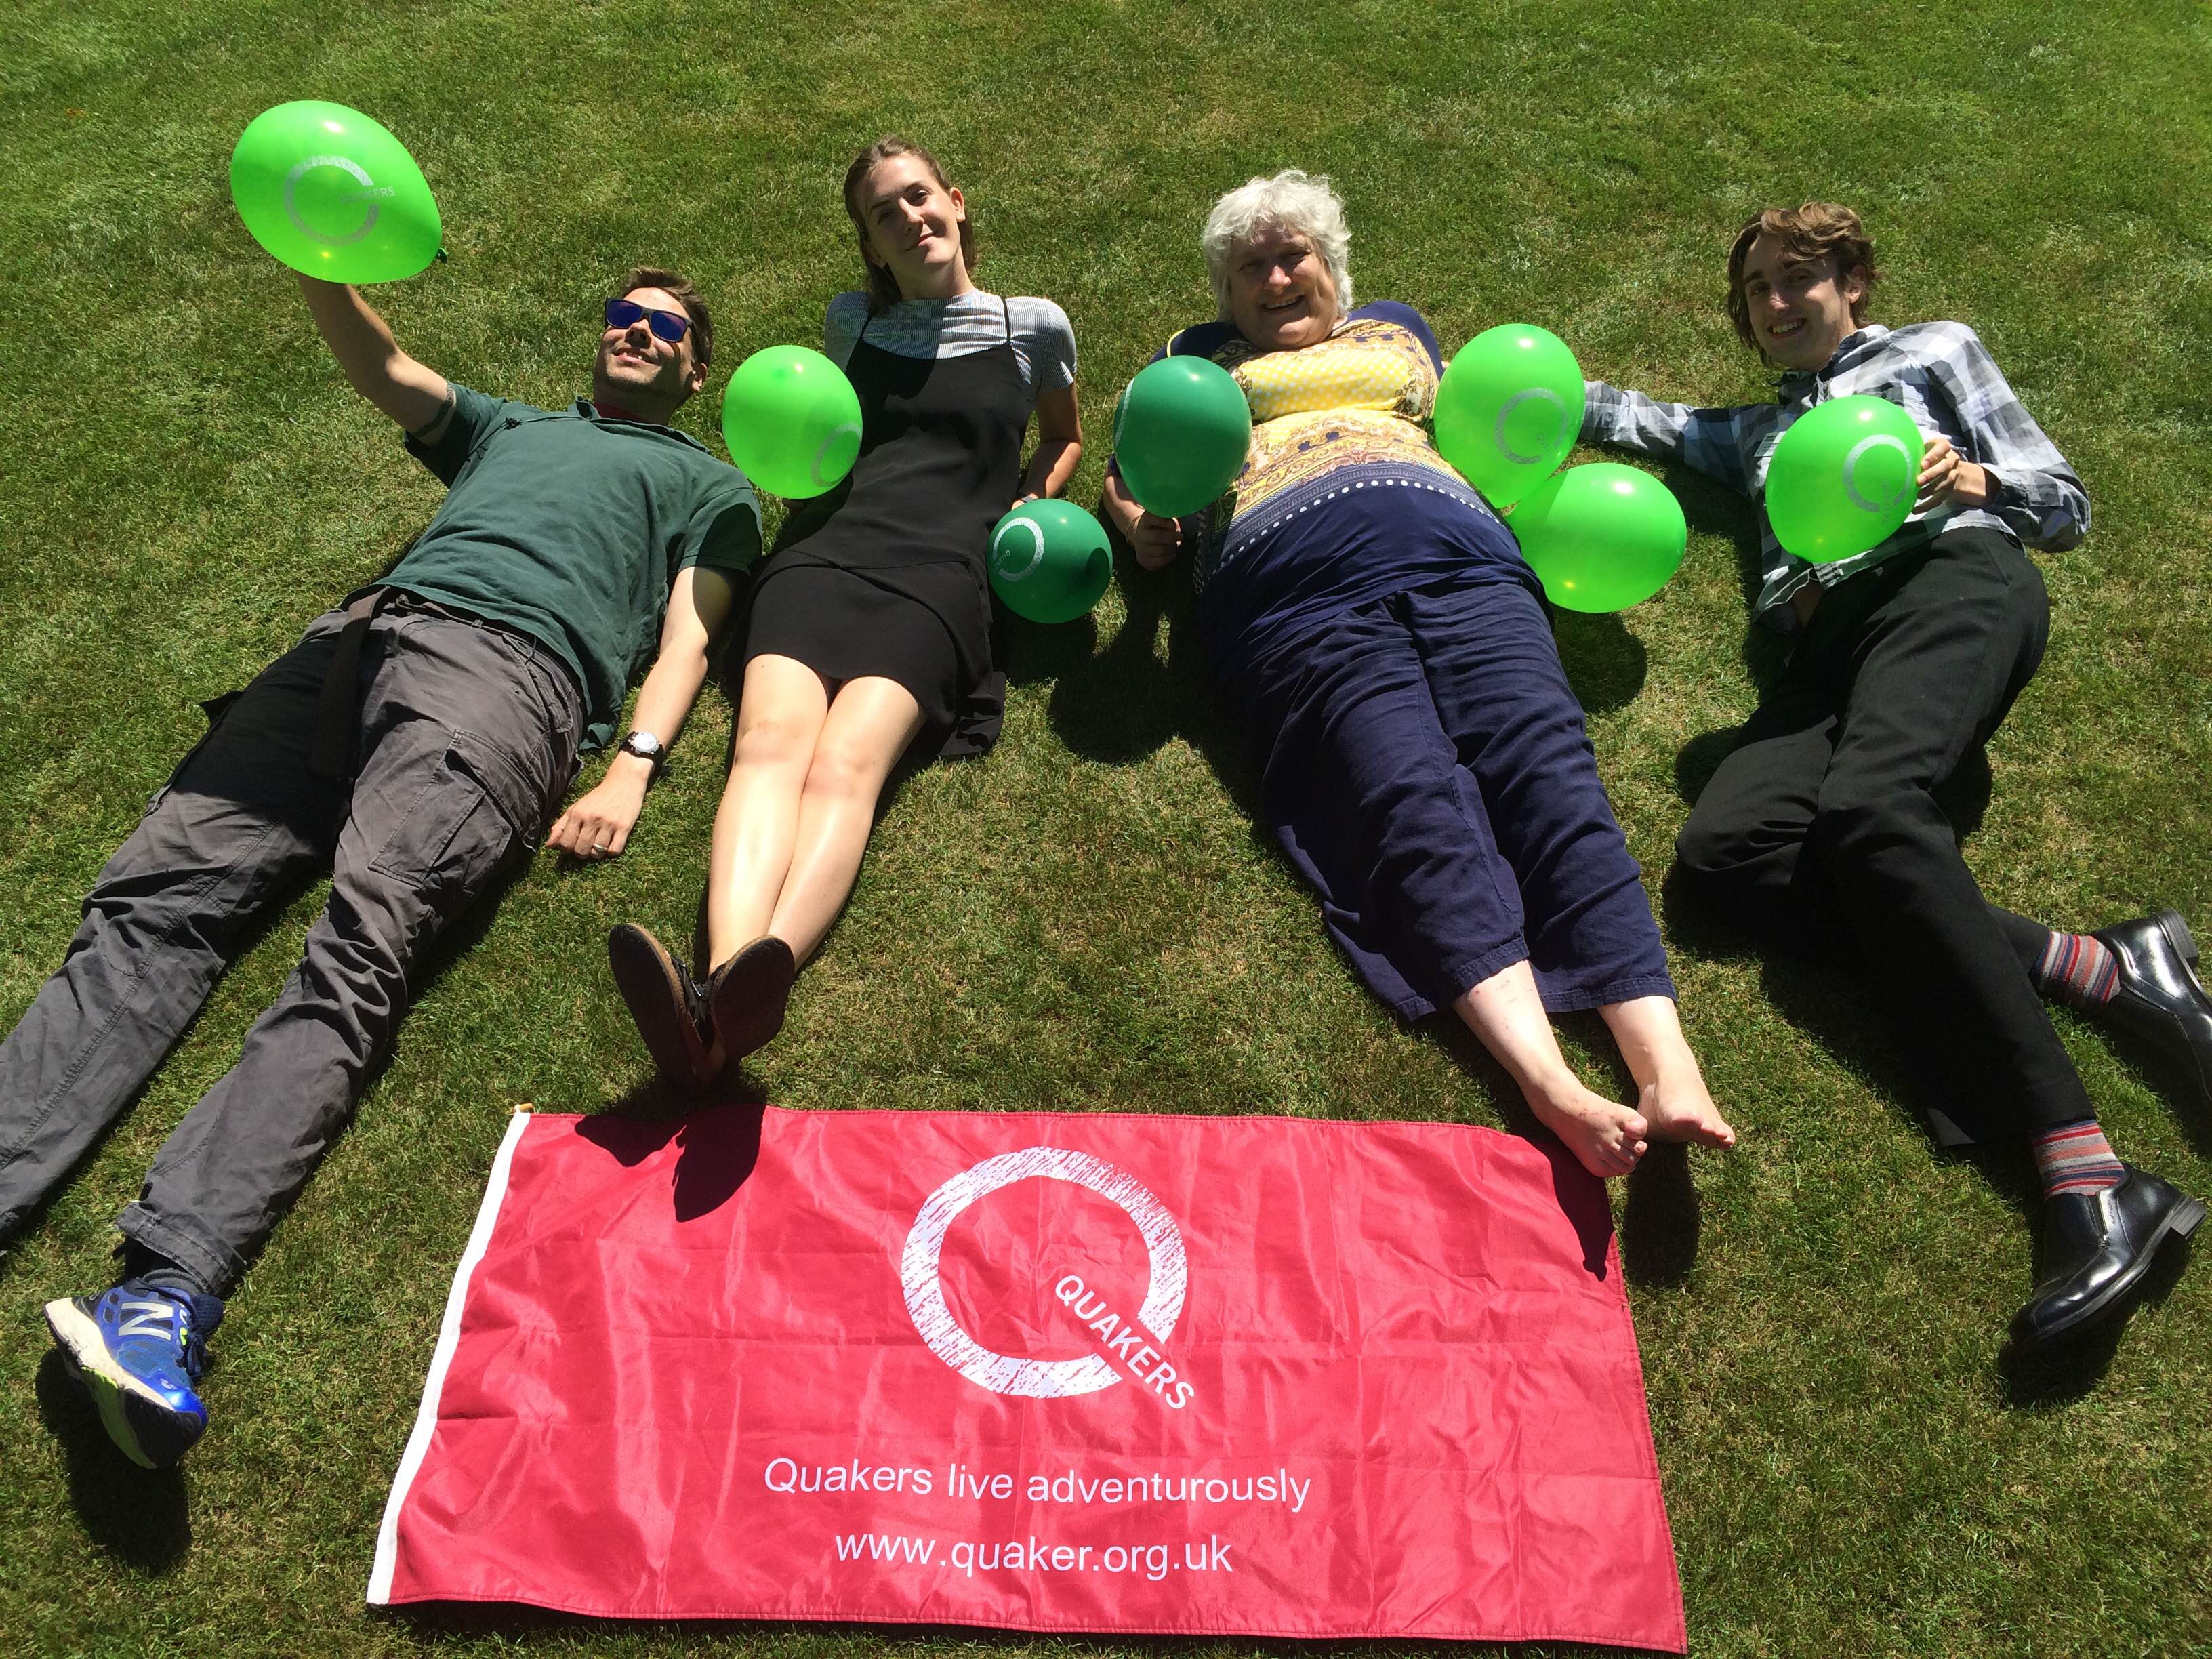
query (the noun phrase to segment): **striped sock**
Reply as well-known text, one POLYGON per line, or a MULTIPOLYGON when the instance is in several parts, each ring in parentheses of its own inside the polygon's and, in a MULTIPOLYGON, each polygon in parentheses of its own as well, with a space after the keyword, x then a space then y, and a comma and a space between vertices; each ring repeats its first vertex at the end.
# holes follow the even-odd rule
POLYGON ((2057 1127, 2033 1137, 2031 1146, 2046 1198, 2070 1193, 2094 1193, 2117 1185, 2126 1173, 2097 1122, 2092 1117, 2057 1127))
POLYGON ((2053 931, 2031 976, 2040 994, 2078 1008, 2095 1008, 2108 1001, 2117 988, 2118 967, 2115 953, 2092 935, 2053 931))

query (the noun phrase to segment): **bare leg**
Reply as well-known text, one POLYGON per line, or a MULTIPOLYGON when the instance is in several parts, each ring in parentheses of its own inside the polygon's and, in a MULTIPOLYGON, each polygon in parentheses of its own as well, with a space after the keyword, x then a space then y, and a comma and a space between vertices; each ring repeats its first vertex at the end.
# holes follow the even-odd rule
POLYGON ((1638 1108, 1647 1120, 1652 1139, 1692 1142, 1722 1148, 1733 1147, 1736 1136, 1712 1102, 1695 1059, 1681 1032, 1674 1000, 1665 996, 1651 995, 1603 1007, 1601 1012, 1639 1090, 1638 1108))
POLYGON ((741 693, 734 757, 713 833, 708 877, 708 926, 710 963, 718 964, 767 931, 793 861, 799 828, 802 791, 830 709, 830 689, 818 672, 790 659, 763 654, 747 664, 741 693))
POLYGON ((1588 1170, 1602 1178, 1626 1175, 1647 1148, 1649 1125, 1638 1111, 1603 1098, 1585 1088, 1565 1062, 1527 962, 1522 960, 1482 981, 1455 1001, 1453 1008, 1519 1085, 1536 1116, 1561 1138, 1588 1170))
POLYGON ((831 702, 805 775, 788 869, 765 930, 785 941, 802 963, 818 947, 852 891, 872 829, 877 804, 892 768, 921 728, 924 715, 914 696, 894 681, 867 676, 844 683, 831 702))

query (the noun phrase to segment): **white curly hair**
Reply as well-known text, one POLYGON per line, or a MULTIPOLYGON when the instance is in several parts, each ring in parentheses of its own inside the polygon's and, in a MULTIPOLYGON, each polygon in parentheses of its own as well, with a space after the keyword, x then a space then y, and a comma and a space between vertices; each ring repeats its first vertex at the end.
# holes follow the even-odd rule
POLYGON ((1332 278, 1340 310, 1346 314, 1352 309, 1352 283, 1346 263, 1351 236, 1341 201, 1330 188, 1328 178, 1291 167, 1270 177, 1255 177, 1220 198, 1208 214, 1200 238, 1209 279, 1222 319, 1230 318, 1229 270, 1232 246, 1267 225, 1311 237, 1332 278))

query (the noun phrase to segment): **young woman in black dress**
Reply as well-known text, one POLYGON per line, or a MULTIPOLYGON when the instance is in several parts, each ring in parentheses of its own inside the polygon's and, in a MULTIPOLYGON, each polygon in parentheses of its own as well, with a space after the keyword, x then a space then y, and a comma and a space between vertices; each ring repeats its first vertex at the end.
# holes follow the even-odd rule
POLYGON ((898 759, 920 740, 948 755, 980 754, 996 738, 1005 684, 990 662, 987 544, 994 522, 1019 500, 1062 492, 1081 454, 1073 341, 1065 313, 1048 300, 997 297, 974 284, 975 240, 963 198, 928 151, 893 137, 866 148, 847 171, 843 196, 868 273, 866 290, 837 295, 825 317, 824 350, 849 374, 863 409, 863 441, 852 475, 839 489, 795 510, 752 588, 733 762, 713 836, 707 910, 710 973, 702 985, 643 929, 626 923, 609 940, 614 974, 656 1063, 672 1081, 696 1089, 780 1030, 796 969, 819 946, 854 884, 880 793, 898 759), (1020 450, 1033 412, 1039 440, 1025 469, 1020 450))

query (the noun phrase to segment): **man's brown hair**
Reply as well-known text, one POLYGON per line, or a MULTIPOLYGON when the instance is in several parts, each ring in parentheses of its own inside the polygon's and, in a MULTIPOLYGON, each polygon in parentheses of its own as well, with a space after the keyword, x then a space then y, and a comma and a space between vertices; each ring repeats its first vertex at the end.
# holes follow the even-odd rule
POLYGON ((671 269, 640 264, 630 269, 617 295, 623 296, 642 289, 661 289, 678 302, 690 320, 694 361, 703 369, 710 364, 713 353, 713 332, 708 305, 688 277, 671 269))
MULTIPOLYGON (((901 155, 913 155, 925 165, 940 188, 951 189, 941 164, 929 150, 896 136, 884 136, 863 149, 848 167, 843 184, 843 201, 857 233, 867 275, 868 308, 872 314, 880 313, 902 298, 894 274, 866 258, 868 229, 860 195, 869 173, 878 163, 901 155)), ((964 210, 958 227, 963 260, 971 276, 977 261, 972 222, 964 210)))
POLYGON ((1856 212, 1834 203, 1810 202, 1796 210, 1767 208, 1749 220, 1736 234, 1729 256, 1727 304, 1735 330, 1745 344, 1759 351, 1744 290, 1744 266, 1754 242, 1763 234, 1779 242, 1787 257, 1805 261, 1832 257, 1838 281, 1857 270, 1862 274, 1866 290, 1851 305, 1853 322, 1863 324, 1868 302, 1878 276, 1873 259, 1872 244, 1856 212))

